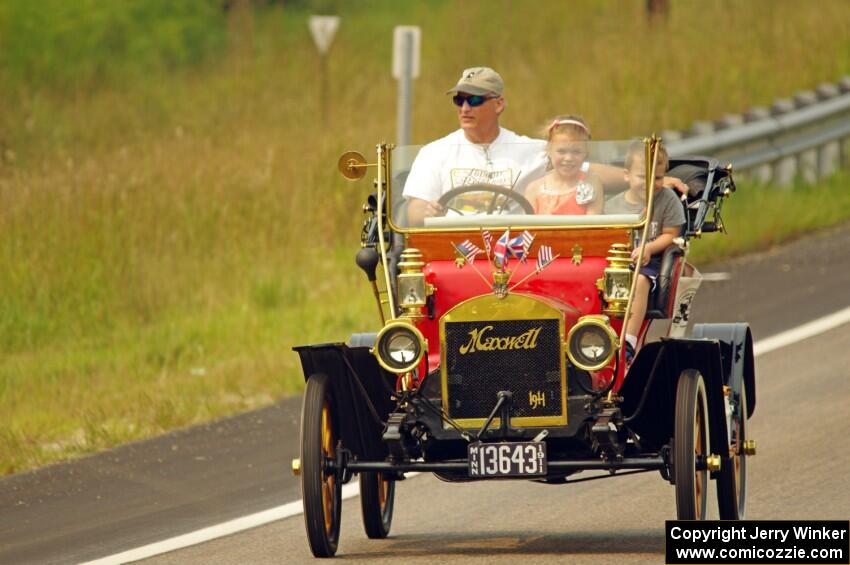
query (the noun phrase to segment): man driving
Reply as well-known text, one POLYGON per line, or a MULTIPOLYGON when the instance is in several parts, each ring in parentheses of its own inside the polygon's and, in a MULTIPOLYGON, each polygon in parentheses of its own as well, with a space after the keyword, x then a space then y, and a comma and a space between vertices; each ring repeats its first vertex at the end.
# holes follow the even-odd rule
POLYGON ((493 185, 522 192, 527 183, 542 174, 546 166, 543 142, 519 135, 499 125, 499 119, 506 106, 503 80, 497 72, 487 67, 475 67, 464 70, 456 85, 448 91, 457 110, 460 129, 423 147, 414 161, 403 192, 408 201, 408 221, 411 226, 422 226, 426 217, 443 215, 445 211, 438 201, 441 195, 454 188, 470 186, 493 185))

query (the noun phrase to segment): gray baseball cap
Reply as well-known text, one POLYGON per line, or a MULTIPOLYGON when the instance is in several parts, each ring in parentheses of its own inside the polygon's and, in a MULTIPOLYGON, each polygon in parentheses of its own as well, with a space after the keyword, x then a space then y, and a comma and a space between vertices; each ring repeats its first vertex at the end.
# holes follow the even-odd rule
POLYGON ((447 91, 447 94, 453 94, 459 92, 463 92, 475 95, 491 95, 502 96, 503 90, 503 81, 500 75, 494 70, 488 67, 472 67, 464 70, 458 82, 454 87, 447 91))

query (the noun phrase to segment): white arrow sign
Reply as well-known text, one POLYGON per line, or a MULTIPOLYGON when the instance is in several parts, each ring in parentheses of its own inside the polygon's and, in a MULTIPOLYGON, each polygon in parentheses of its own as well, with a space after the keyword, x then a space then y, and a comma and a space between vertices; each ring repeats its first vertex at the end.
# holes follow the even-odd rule
POLYGON ((310 16, 308 23, 312 36, 321 55, 325 54, 328 50, 332 42, 337 29, 339 25, 340 18, 337 16, 310 16))

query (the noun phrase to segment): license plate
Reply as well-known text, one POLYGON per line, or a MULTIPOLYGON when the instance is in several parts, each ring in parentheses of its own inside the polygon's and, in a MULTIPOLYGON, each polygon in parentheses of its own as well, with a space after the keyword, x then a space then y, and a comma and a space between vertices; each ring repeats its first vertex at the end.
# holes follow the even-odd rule
POLYGON ((468 471, 470 477, 497 477, 538 476, 545 475, 547 470, 546 442, 478 443, 468 444, 468 471))

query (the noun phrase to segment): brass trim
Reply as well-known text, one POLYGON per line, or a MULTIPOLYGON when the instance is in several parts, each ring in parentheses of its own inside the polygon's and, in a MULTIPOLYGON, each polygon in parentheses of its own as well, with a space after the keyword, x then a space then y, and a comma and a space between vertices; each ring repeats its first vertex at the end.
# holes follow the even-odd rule
POLYGON ((293 475, 297 476, 301 476, 301 462, 300 458, 293 458, 291 461, 291 471, 293 475))
POLYGON ((408 319, 392 319, 383 327, 377 335, 375 340, 375 344, 371 351, 381 367, 390 372, 396 374, 402 374, 411 371, 417 367, 422 360, 427 351, 427 343, 421 332, 408 319), (398 327, 402 327, 410 331, 419 344, 419 352, 415 359, 402 367, 394 367, 383 360, 379 353, 381 341, 386 334, 391 330, 398 327))
POLYGON ((567 354, 574 365, 582 370, 591 371, 596 371, 608 365, 613 358, 618 348, 618 339, 616 333, 610 325, 608 317, 603 315, 589 315, 581 317, 571 329, 567 337, 566 348, 567 354), (610 349, 609 353, 604 360, 594 365, 589 365, 579 362, 575 357, 570 345, 573 335, 582 328, 588 326, 596 326, 602 328, 610 341, 610 349))
POLYGON ((748 456, 752 456, 756 455, 756 444, 755 440, 745 440, 742 447, 743 453, 748 456))
MULTIPOLYGON (((387 291, 387 297, 390 315, 393 319, 397 314, 396 306, 392 290, 393 288, 388 265, 387 251, 388 247, 384 235, 385 230, 384 223, 385 216, 390 217, 391 213, 383 213, 391 209, 385 206, 384 209, 380 209, 376 210, 378 226, 378 239, 379 239, 381 263, 387 291)), ((385 183, 389 189, 388 181, 390 166, 390 156, 393 146, 385 143, 380 143, 376 147, 378 169, 377 173, 377 202, 380 203, 384 201, 383 194, 385 183)))
POLYGON ((582 256, 582 248, 579 244, 575 244, 572 248, 572 263, 576 265, 581 265, 583 259, 582 256))
POLYGON ((720 471, 721 467, 721 457, 718 455, 712 454, 707 456, 705 460, 706 464, 706 468, 709 472, 713 472, 720 471))
MULTIPOLYGON (((647 138, 643 140, 645 147, 645 173, 646 211, 643 221, 635 229, 641 229, 641 234, 638 257, 636 258, 635 265, 643 265, 643 260, 648 234, 648 227, 651 222, 654 204, 654 181, 657 156, 661 139, 653 134, 651 138, 647 138)), ((629 299, 625 310, 619 343, 624 345, 630 316, 637 284, 638 277, 633 275, 629 295, 629 299)), ((636 268, 636 273, 640 271, 636 268)))
MULTIPOLYGON (((442 403, 444 412, 449 413, 445 326, 446 322, 475 322, 552 319, 559 320, 559 353, 561 380, 561 416, 521 417, 511 419, 512 425, 524 427, 540 427, 566 425, 568 421, 567 408, 567 393, 565 351, 565 320, 563 312, 542 298, 521 293, 510 293, 502 299, 493 294, 487 294, 469 299, 458 304, 444 314, 439 323, 442 403)), ((454 419, 456 424, 464 428, 480 428, 485 423, 486 418, 454 419)), ((499 418, 495 418, 492 425, 498 427, 500 423, 499 418)))

